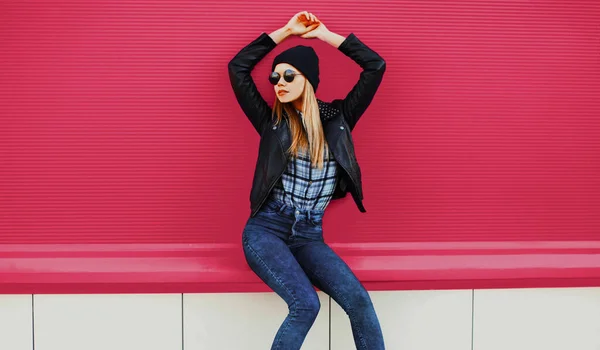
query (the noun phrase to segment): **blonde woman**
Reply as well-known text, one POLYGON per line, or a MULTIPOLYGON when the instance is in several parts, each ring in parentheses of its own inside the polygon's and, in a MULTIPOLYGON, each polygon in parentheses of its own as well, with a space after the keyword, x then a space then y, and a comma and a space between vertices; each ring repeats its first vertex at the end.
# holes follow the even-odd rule
POLYGON ((251 193, 251 213, 242 235, 244 253, 248 265, 262 280, 288 304, 289 312, 274 338, 271 349, 290 350, 300 349, 320 310, 320 302, 313 285, 329 295, 343 308, 349 317, 356 349, 384 350, 384 340, 378 319, 369 294, 345 262, 324 242, 322 224, 324 213, 330 201, 344 197, 349 191, 360 211, 364 213, 361 173, 355 156, 351 132, 371 102, 382 80, 386 65, 384 60, 352 34, 345 37, 332 32, 310 12, 299 12, 285 26, 269 34, 263 33, 240 51, 229 63, 229 78, 239 105, 261 137, 251 193), (282 52, 274 58, 269 79, 273 85, 276 98, 272 107, 267 104, 258 91, 251 76, 252 68, 289 35, 320 39, 330 44, 361 66, 362 70, 359 81, 344 98, 327 103, 316 98, 315 94, 319 84, 319 58, 311 46, 298 45, 282 52))

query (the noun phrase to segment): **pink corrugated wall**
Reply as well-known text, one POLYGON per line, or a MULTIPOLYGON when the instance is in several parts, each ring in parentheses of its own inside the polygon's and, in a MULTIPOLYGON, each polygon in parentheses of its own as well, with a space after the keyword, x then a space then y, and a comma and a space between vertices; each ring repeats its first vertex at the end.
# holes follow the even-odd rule
MULTIPOLYGON (((253 1, 0 1, 0 243, 185 242, 238 242, 249 211, 249 192, 259 139, 236 103, 227 78, 226 63, 242 47, 264 31, 269 32, 284 24, 295 12, 306 9, 315 13, 331 30, 343 35, 353 32, 386 59, 388 68, 379 93, 353 133, 363 173, 366 213, 361 215, 350 198, 332 203, 325 220, 325 236, 331 242, 530 240, 599 240, 600 231, 600 4, 596 1, 304 1, 301 7, 287 2, 253 1)), ((323 42, 311 41, 321 58, 322 82, 317 96, 325 101, 345 95, 361 72, 351 60, 323 42)), ((272 57, 283 49, 306 41, 295 37, 283 43, 256 68, 254 76, 268 102, 274 99, 266 78, 272 57)))

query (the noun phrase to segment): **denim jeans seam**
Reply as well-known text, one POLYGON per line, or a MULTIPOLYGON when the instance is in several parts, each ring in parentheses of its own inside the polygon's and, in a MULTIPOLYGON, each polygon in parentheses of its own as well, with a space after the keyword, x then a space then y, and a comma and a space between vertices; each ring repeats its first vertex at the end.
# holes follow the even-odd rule
POLYGON ((261 211, 265 214, 276 214, 277 216, 284 217, 280 212, 279 210, 269 210, 271 209, 267 210, 264 209, 261 211))
POLYGON ((292 298, 295 304, 296 302, 296 298, 292 291, 277 277, 268 266, 257 252, 256 252, 246 241, 245 244, 250 250, 266 269, 271 276, 282 286, 283 286, 286 291, 292 298))
POLYGON ((308 221, 310 223, 314 226, 317 227, 321 227, 322 229, 322 222, 316 222, 311 218, 309 218, 308 221))
POLYGON ((279 337, 275 340, 277 340, 275 344, 274 345, 274 350, 280 349, 281 340, 282 340, 287 331, 289 327, 291 322, 289 322, 291 321, 286 319, 284 322, 285 322, 285 326, 284 327, 279 334, 279 337))
MULTIPOLYGON (((347 312, 351 322, 353 321, 353 309, 350 304, 344 296, 344 294, 339 292, 334 286, 329 283, 327 279, 323 279, 320 275, 311 269, 307 268, 308 271, 312 274, 316 276, 319 280, 323 280, 333 291, 337 293, 347 306, 348 310, 348 312, 347 312)), ((361 331, 357 328, 358 334, 358 336, 361 342, 361 344, 366 350, 367 346, 361 331)))
MULTIPOLYGON (((294 294, 272 271, 256 251, 246 242, 245 245, 260 262, 263 266, 268 272, 286 291, 291 296, 293 301, 291 304, 295 306, 297 303, 297 299, 294 294)), ((290 323, 286 320, 285 327, 281 331, 278 342, 275 344, 277 349, 279 348, 279 344, 284 335, 289 327, 290 323)), ((296 316, 292 315, 291 317, 293 318, 296 316)))

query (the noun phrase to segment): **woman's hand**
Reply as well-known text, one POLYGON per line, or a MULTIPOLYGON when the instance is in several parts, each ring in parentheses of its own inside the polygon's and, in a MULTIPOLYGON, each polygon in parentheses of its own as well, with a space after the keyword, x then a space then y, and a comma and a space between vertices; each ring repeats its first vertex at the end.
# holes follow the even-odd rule
POLYGON ((327 27, 319 20, 313 15, 317 24, 317 26, 313 29, 301 35, 302 38, 309 39, 318 38, 322 40, 326 37, 329 31, 327 27))
POLYGON ((313 30, 319 26, 319 22, 313 14, 306 11, 298 13, 291 18, 285 27, 289 30, 290 34, 295 35, 303 35, 313 30))
POLYGON ((302 38, 309 39, 317 38, 337 48, 341 45, 346 38, 336 33, 332 32, 317 18, 313 14, 315 22, 319 24, 316 28, 301 35, 302 38))
POLYGON ((269 35, 277 45, 291 35, 298 35, 305 39, 318 38, 336 47, 340 45, 344 39, 343 37, 329 31, 321 21, 313 14, 306 11, 302 11, 293 16, 286 25, 269 34, 269 35))

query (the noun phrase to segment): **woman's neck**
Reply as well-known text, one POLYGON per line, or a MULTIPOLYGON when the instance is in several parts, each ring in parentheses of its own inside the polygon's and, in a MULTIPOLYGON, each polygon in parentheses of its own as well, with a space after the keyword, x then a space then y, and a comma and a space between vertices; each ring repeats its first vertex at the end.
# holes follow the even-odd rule
POLYGON ((292 104, 296 110, 302 111, 303 109, 303 104, 301 99, 298 99, 294 101, 293 100, 292 104))

